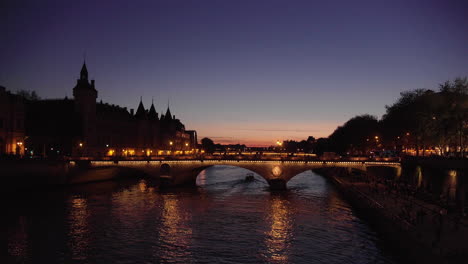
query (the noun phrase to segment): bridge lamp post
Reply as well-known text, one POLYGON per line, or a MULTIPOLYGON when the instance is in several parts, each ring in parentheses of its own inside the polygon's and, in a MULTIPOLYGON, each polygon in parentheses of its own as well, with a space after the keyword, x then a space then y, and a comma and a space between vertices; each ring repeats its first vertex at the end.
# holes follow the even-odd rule
POLYGON ((278 145, 278 150, 281 154, 281 148, 283 144, 280 140, 277 140, 276 144, 278 145))
POLYGON ((18 142, 17 143, 17 151, 16 149, 17 155, 21 155, 21 149, 23 144, 24 143, 20 141, 18 142))
POLYGON ((83 156, 83 145, 85 145, 81 142, 80 141, 78 145, 79 147, 79 155, 80 157, 83 156))
POLYGON ((171 141, 169 141, 170 149, 172 155, 173 153, 172 154, 173 151, 173 142, 171 141))

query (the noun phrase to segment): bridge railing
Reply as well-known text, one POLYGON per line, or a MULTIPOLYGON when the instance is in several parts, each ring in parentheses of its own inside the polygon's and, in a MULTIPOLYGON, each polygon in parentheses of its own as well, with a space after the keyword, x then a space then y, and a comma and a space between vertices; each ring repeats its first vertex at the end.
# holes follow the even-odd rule
POLYGON ((302 162, 321 162, 325 163, 336 162, 347 162, 367 164, 382 163, 399 162, 399 159, 387 160, 359 160, 342 158, 340 159, 331 159, 327 160, 314 157, 289 156, 289 157, 254 156, 240 155, 218 155, 214 156, 210 155, 187 155, 183 156, 148 156, 144 157, 140 156, 114 157, 70 157, 66 159, 75 161, 79 160, 100 161, 188 161, 192 160, 217 161, 227 160, 244 161, 272 161, 289 162, 293 161, 302 162))

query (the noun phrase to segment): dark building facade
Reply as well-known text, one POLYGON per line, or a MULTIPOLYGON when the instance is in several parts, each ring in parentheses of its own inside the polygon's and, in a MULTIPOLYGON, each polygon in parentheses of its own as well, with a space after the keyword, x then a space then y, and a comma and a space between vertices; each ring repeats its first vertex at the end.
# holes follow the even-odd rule
POLYGON ((24 126, 25 114, 25 106, 24 99, 7 91, 5 87, 0 86, 0 155, 24 155, 24 150, 25 128, 24 126))
POLYGON ((27 102, 26 113, 26 129, 27 139, 26 143, 31 151, 37 155, 52 156, 149 156, 173 154, 192 153, 196 151, 197 142, 195 131, 186 131, 183 123, 173 115, 168 107, 165 115, 158 116, 153 102, 148 111, 144 106, 141 99, 135 114, 123 107, 96 101, 98 94, 94 80, 88 80, 87 64, 83 64, 79 78, 73 90, 73 99, 41 100, 27 102))

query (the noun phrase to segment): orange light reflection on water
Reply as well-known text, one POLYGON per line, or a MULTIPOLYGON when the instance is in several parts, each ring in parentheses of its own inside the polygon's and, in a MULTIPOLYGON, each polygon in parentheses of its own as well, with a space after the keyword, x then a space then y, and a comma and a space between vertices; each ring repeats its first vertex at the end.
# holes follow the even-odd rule
POLYGON ((69 225, 69 246, 74 260, 85 260, 88 247, 88 237, 89 233, 88 226, 88 220, 87 203, 86 199, 78 197, 73 197, 70 202, 70 212, 68 217, 69 225))
POLYGON ((165 195, 162 200, 163 204, 163 209, 161 217, 160 240, 167 246, 161 249, 163 250, 161 256, 165 259, 190 259, 190 255, 189 248, 191 244, 192 230, 187 223, 189 219, 188 214, 184 213, 180 207, 180 202, 178 196, 170 194, 171 195, 165 195))
POLYGON ((270 263, 287 263, 288 259, 288 251, 292 237, 292 219, 290 210, 288 206, 288 202, 280 197, 274 197, 271 201, 271 205, 269 213, 267 217, 269 222, 271 226, 269 232, 266 233, 266 240, 265 242, 267 250, 266 255, 267 261, 270 263))
POLYGON ((15 229, 13 233, 13 235, 9 236, 8 243, 8 254, 12 256, 19 257, 19 258, 23 257, 23 258, 27 256, 28 248, 28 241, 27 222, 25 217, 21 216, 18 220, 18 225, 15 229))

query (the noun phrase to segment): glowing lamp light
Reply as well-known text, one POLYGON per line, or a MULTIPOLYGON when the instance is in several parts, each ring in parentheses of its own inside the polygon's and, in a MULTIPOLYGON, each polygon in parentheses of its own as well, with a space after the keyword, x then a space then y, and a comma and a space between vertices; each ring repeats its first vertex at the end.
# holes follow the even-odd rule
POLYGON ((169 143, 172 147, 173 143, 171 140, 169 143))
POLYGON ((272 171, 273 175, 277 177, 281 175, 282 171, 280 167, 276 166, 272 169, 272 171))
POLYGON ((80 142, 79 145, 79 147, 83 147, 83 143, 80 142))

